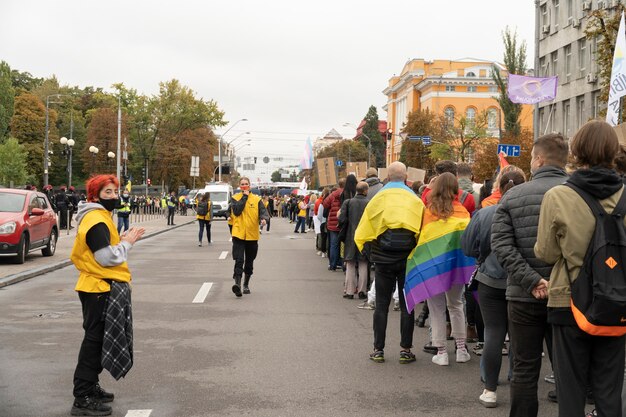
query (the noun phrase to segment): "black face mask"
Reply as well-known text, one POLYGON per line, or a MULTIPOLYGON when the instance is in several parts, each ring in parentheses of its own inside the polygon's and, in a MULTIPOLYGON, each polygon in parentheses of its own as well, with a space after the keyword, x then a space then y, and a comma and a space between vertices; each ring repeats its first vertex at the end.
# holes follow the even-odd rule
POLYGON ((115 198, 111 199, 101 199, 99 200, 99 204, 103 206, 106 210, 111 212, 112 211, 118 206, 118 203, 119 199, 115 198))

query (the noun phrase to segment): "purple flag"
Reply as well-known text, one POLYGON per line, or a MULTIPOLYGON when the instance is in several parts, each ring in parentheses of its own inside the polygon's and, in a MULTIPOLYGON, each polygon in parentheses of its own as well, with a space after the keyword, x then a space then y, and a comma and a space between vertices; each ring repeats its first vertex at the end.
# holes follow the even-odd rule
POLYGON ((508 97, 512 102, 522 104, 534 104, 545 101, 553 100, 556 96, 558 77, 556 76, 544 78, 523 76, 513 74, 509 74, 508 79, 508 97))

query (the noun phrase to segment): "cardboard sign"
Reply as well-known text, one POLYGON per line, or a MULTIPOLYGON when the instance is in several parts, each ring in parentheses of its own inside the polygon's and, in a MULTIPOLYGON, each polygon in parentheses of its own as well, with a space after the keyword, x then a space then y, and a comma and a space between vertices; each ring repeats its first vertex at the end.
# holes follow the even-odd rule
POLYGON ((346 168, 346 173, 347 175, 352 174, 354 174, 358 180, 364 179, 366 174, 367 166, 367 162, 363 161, 364 162, 348 162, 346 168))
POLYGON ((414 182, 419 181, 424 182, 425 176, 426 176, 426 172, 425 170, 409 167, 407 170, 407 180, 411 182, 414 182))
POLYGON ((322 158, 316 160, 317 166, 317 170, 319 182, 319 187, 331 186, 337 184, 337 179, 335 163, 335 157, 331 157, 329 158, 322 158))
POLYGON ((378 177, 380 180, 381 181, 385 181, 387 178, 387 168, 378 168, 378 177))
POLYGON ((617 135, 620 144, 626 146, 626 123, 623 123, 618 125, 613 127, 613 128, 617 135))

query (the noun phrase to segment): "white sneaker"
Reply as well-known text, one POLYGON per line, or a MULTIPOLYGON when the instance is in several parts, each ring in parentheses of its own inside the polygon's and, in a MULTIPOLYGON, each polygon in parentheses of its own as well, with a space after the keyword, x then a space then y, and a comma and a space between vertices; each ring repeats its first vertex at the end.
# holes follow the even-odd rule
POLYGON ((466 348, 460 348, 462 349, 457 349, 456 354, 456 362, 459 363, 463 363, 468 362, 471 358, 469 353, 466 348))
POLYGON ((326 258, 327 257, 325 253, 322 253, 321 257, 324 258, 326 258))
POLYGON ((322 254, 322 252, 321 251, 317 251, 317 256, 321 256, 322 254))
POLYGON ((449 365, 449 359, 447 351, 442 353, 438 353, 432 357, 432 362, 436 364, 441 366, 445 366, 449 365))
POLYGON ((484 407, 489 408, 495 408, 497 405, 497 396, 496 392, 489 391, 485 389, 481 395, 479 397, 479 401, 484 407))

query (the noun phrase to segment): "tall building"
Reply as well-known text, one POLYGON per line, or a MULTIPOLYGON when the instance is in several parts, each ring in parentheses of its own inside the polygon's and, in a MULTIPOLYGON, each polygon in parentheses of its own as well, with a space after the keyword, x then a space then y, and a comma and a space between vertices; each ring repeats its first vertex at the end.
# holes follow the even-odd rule
MULTIPOLYGON (((469 119, 473 119, 483 111, 487 111, 488 127, 488 134, 493 137, 497 137, 500 130, 501 111, 496 99, 499 95, 499 90, 491 75, 494 67, 505 76, 505 68, 497 62, 468 58, 454 61, 448 60, 434 60, 414 59, 407 62, 398 76, 393 75, 383 93, 387 96, 387 103, 383 108, 387 113, 387 121, 392 134, 388 136, 386 154, 387 165, 399 159, 404 138, 400 134, 410 112, 428 109, 438 115, 443 115, 452 120, 463 114, 469 119)), ((522 128, 532 129, 533 118, 531 106, 523 106, 521 121, 522 128)))
POLYGON ((535 26, 536 50, 535 72, 540 76, 558 76, 557 96, 554 101, 539 103, 537 121, 535 129, 535 137, 545 133, 558 132, 570 138, 581 125, 590 119, 597 117, 600 109, 606 107, 606 103, 599 103, 600 86, 597 75, 598 67, 595 58, 597 47, 595 39, 587 40, 584 31, 591 12, 598 9, 612 12, 620 3, 616 0, 535 0, 536 12, 535 26))
POLYGON ((313 155, 317 155, 320 151, 326 147, 334 144, 344 139, 344 137, 333 128, 323 137, 316 139, 313 144, 313 155))

